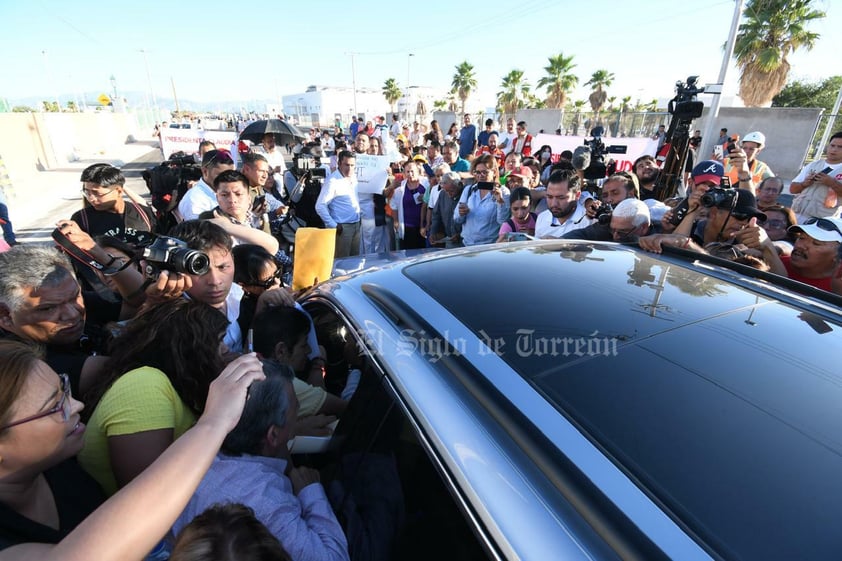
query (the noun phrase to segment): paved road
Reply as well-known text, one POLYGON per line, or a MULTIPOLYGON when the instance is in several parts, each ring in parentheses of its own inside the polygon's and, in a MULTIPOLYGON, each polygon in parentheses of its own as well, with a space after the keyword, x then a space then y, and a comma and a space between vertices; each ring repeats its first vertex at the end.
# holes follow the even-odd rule
MULTIPOLYGON (((46 197, 52 203, 51 208, 37 218, 23 221, 15 221, 14 225, 17 237, 20 242, 37 242, 51 240, 50 235, 56 222, 61 219, 68 218, 82 206, 81 192, 77 189, 70 189, 64 188, 53 197, 46 197)), ((160 150, 151 148, 147 153, 120 167, 127 179, 126 185, 140 195, 147 196, 148 191, 141 175, 144 170, 154 166, 162 161, 160 150)), ((64 170, 53 172, 42 172, 37 180, 44 185, 73 182, 81 188, 78 178, 84 166, 80 164, 80 170, 64 170)), ((91 161, 87 165, 97 162, 91 161)), ((109 161, 105 159, 100 161, 109 161)))

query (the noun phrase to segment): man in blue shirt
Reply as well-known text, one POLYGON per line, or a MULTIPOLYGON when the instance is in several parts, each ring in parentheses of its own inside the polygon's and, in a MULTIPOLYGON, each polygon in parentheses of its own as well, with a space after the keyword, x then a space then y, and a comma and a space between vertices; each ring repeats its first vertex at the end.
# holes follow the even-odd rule
POLYGON ((459 158, 467 158, 473 154, 477 146, 477 131, 476 126, 471 123, 471 118, 469 114, 464 114, 464 125, 460 132, 459 139, 459 158))
POLYGON ((478 138, 478 147, 488 146, 489 142, 489 138, 491 134, 498 134, 493 128, 494 120, 489 118, 485 122, 485 129, 479 133, 478 138))
POLYGON ((468 161, 459 156, 459 150, 455 142, 451 141, 446 141, 442 146, 442 156, 444 160, 450 167, 451 171, 457 172, 462 179, 473 179, 473 176, 470 172, 470 165, 468 161))

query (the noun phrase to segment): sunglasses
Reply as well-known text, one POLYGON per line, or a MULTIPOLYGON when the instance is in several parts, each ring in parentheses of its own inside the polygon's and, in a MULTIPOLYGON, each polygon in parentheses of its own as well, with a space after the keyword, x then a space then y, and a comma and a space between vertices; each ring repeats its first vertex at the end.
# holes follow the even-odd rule
POLYGON ((60 382, 60 389, 62 394, 59 400, 53 407, 48 410, 2 426, 0 430, 3 430, 61 412, 62 414, 62 422, 66 422, 70 418, 71 412, 71 405, 70 401, 71 393, 69 378, 67 374, 59 374, 60 382))
POLYGON ((821 229, 827 231, 835 232, 842 235, 842 232, 834 222, 830 220, 822 218, 810 218, 805 221, 804 225, 810 225, 815 224, 821 229))
POLYGON ((273 275, 269 278, 263 281, 255 281, 248 284, 251 286, 258 287, 267 290, 279 283, 283 275, 283 269, 280 267, 278 267, 273 275))

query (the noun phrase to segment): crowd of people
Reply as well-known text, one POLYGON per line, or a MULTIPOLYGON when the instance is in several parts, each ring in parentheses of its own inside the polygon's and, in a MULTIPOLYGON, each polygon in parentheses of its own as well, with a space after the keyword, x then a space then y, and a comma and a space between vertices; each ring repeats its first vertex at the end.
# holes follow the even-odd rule
MULTIPOLYGON (((842 218, 842 132, 832 136, 825 157, 806 166, 791 183, 792 207, 780 203, 784 184, 759 157, 767 141, 757 130, 736 143, 725 134, 709 159, 696 153, 684 193, 672 200, 657 200, 660 165, 654 154, 636 158, 632 173, 616 172, 597 182, 587 178, 571 153, 554 154, 549 146, 533 147, 527 124, 508 119, 502 134, 488 120, 480 132, 467 115, 446 134, 434 120, 425 134, 419 124, 351 122, 350 131, 317 132, 301 143, 290 168, 271 134, 243 154, 240 170, 229 153, 204 141, 199 148, 200 172, 166 216, 128 188, 121 170, 103 163, 88 167, 80 176, 83 205, 70 218, 59 222, 53 236, 59 246, 11 242, 0 254, 0 558, 81 559, 209 559, 235 541, 261 559, 371 559, 392 536, 366 529, 366 520, 339 519, 316 469, 295 463, 290 451, 296 435, 326 435, 348 407, 361 378, 350 349, 347 374, 338 390, 325 386, 325 349, 313 321, 284 283, 294 259, 294 224, 336 229, 335 257, 429 247, 448 248, 540 238, 625 242, 659 253, 667 245, 713 254, 842 295, 842 218), (392 156, 382 192, 358 193, 355 160, 360 154, 392 156), (175 223, 163 233, 160 223, 175 223)), ((384 496, 380 512, 399 510, 399 498, 384 496)))

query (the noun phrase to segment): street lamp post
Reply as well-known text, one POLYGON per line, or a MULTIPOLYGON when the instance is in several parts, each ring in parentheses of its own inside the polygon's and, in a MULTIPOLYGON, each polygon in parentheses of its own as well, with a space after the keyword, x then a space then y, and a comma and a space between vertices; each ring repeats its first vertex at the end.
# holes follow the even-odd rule
POLYGON ((117 112, 117 105, 118 101, 117 94, 117 81, 114 75, 112 74, 109 79, 111 85, 112 91, 112 97, 111 95, 112 103, 112 112, 115 113, 117 112))
POLYGON ((145 49, 140 49, 140 51, 143 55, 148 84, 150 91, 153 104, 154 112, 154 117, 153 121, 157 123, 159 116, 159 110, 156 97, 155 95, 148 63, 147 53, 145 49))
POLYGON ((408 122, 410 113, 410 101, 409 97, 410 79, 410 65, 412 58, 415 55, 412 53, 408 53, 407 62, 407 79, 405 93, 405 102, 406 118, 408 122))

